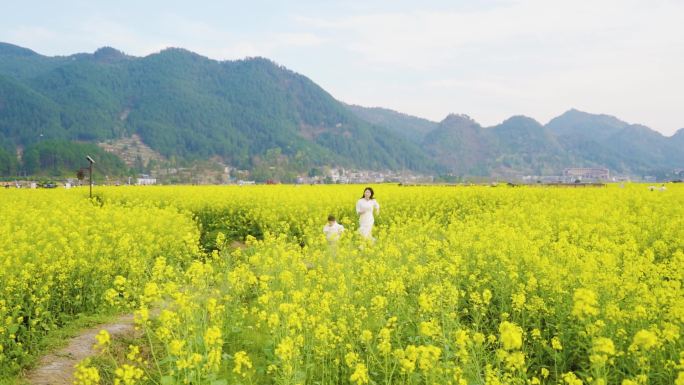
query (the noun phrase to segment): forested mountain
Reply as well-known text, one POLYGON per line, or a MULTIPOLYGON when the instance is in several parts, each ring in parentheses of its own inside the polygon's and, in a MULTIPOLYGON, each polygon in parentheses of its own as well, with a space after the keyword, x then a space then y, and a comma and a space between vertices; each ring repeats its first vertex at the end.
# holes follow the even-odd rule
MULTIPOLYGON (((493 127, 483 127, 466 115, 450 115, 441 122, 434 122, 382 108, 368 108, 341 103, 309 79, 263 58, 228 61, 215 61, 183 49, 171 48, 143 57, 129 56, 113 48, 104 47, 91 54, 84 53, 57 57, 47 57, 25 48, 0 42, 0 176, 49 170, 54 173, 77 167, 79 153, 97 150, 86 145, 136 136, 162 157, 188 162, 215 159, 241 169, 264 170, 285 164, 293 172, 304 173, 320 166, 347 166, 365 169, 405 169, 428 173, 449 173, 457 175, 557 175, 565 167, 586 166, 608 167, 613 173, 644 175, 684 168, 684 129, 671 137, 666 137, 644 126, 630 124, 611 116, 590 114, 573 109, 543 125, 530 118, 515 116, 493 127)), ((124 165, 101 153, 108 171, 116 175, 129 172, 124 165)))
POLYGON ((539 175, 552 175, 562 169, 564 165, 570 164, 566 158, 562 147, 556 138, 550 130, 533 119, 522 116, 515 116, 494 127, 490 128, 496 139, 498 156, 494 167, 503 171, 518 172, 522 171, 526 174, 539 175))
POLYGON ((550 130, 560 138, 576 138, 589 139, 599 141, 604 140, 621 130, 629 124, 622 121, 612 116, 591 114, 574 109, 572 109, 551 120, 547 125, 550 130))
POLYGON ((547 175, 555 173, 568 164, 565 153, 554 135, 547 128, 530 118, 522 116, 515 116, 494 127, 483 128, 476 122, 466 115, 450 115, 440 123, 438 127, 426 136, 424 144, 429 153, 438 158, 454 173, 462 175, 505 175, 519 173, 538 175, 547 175))
POLYGON ((219 155, 226 163, 242 168, 249 168, 269 151, 277 151, 305 169, 312 165, 343 165, 369 169, 402 168, 425 171, 433 170, 434 163, 424 155, 418 146, 382 127, 361 120, 309 79, 263 58, 218 62, 185 50, 172 48, 141 58, 127 56, 112 48, 101 48, 93 54, 77 54, 66 57, 50 58, 16 46, 0 44, 0 131, 3 148, 11 153, 16 146, 28 146, 42 138, 94 142, 139 134, 145 143, 164 156, 198 160, 219 155))
POLYGON ((412 141, 419 142, 423 140, 426 135, 437 127, 437 123, 429 120, 405 114, 388 109, 377 107, 372 108, 355 105, 346 105, 348 109, 360 118, 370 123, 387 128, 396 134, 412 141))
POLYGON ((440 123, 424 137, 423 144, 427 152, 441 163, 449 172, 461 175, 489 175, 492 158, 496 153, 496 140, 489 132, 484 130, 479 124, 466 115, 459 115, 451 114, 440 123))
POLYGON ((612 116, 591 114, 575 110, 571 110, 550 121, 547 125, 556 136, 563 147, 577 164, 586 165, 598 165, 609 168, 614 172, 623 173, 649 174, 681 168, 684 163, 684 143, 679 139, 677 134, 671 137, 667 137, 645 126, 623 122, 612 116))
MULTIPOLYGON (((483 127, 466 115, 451 114, 427 133, 421 130, 408 135, 413 138, 422 138, 422 148, 447 171, 459 175, 557 175, 566 167, 607 167, 612 173, 638 175, 662 175, 678 168, 684 168, 684 128, 671 137, 667 137, 645 126, 626 123, 612 116, 592 114, 572 109, 543 125, 530 118, 515 116, 494 127, 483 127)), ((357 116, 383 124, 386 112, 379 109, 352 107, 356 111, 363 111, 357 116)), ((416 118, 393 112, 394 126, 409 130, 416 118)))

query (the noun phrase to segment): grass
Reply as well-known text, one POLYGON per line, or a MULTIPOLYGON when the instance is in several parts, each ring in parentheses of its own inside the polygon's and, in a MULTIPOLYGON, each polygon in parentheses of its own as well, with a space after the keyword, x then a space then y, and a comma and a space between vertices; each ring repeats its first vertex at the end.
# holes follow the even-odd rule
POLYGON ((10 373, 8 378, 0 378, 0 385, 29 385, 25 377, 28 372, 35 368, 40 358, 45 355, 67 346, 69 340, 79 335, 82 331, 98 325, 113 321, 119 315, 112 313, 103 313, 105 314, 87 315, 83 315, 76 318, 66 326, 62 328, 50 331, 40 342, 36 351, 23 366, 22 371, 15 373, 10 373))
MULTIPOLYGON (((117 363, 124 362, 129 351, 129 345, 139 346, 145 346, 141 336, 121 335, 111 339, 111 344, 106 352, 101 352, 90 357, 88 366, 97 368, 100 375, 100 385, 109 385, 114 383, 115 375, 115 371, 117 367, 117 363)), ((140 357, 146 362, 149 358, 149 351, 142 351, 140 357)), ((147 365, 140 365, 144 367, 147 365)))

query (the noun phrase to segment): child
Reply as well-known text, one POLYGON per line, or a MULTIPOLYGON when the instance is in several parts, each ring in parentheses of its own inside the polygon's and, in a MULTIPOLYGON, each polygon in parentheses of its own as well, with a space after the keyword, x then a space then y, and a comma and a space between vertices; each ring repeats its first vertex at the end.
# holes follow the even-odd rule
POLYGON ((344 230, 344 227, 336 222, 336 218, 332 215, 328 215, 328 222, 323 228, 323 232, 326 236, 329 241, 338 241, 339 237, 344 230))

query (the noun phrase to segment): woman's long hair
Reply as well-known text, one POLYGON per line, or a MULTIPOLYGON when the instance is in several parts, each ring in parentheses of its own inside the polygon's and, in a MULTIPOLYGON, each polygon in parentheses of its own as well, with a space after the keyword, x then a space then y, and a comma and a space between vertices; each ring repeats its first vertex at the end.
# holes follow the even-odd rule
POLYGON ((370 187, 366 187, 364 190, 364 192, 361 198, 364 198, 365 196, 365 191, 368 190, 371 192, 371 195, 369 199, 374 199, 374 192, 372 188, 370 187))

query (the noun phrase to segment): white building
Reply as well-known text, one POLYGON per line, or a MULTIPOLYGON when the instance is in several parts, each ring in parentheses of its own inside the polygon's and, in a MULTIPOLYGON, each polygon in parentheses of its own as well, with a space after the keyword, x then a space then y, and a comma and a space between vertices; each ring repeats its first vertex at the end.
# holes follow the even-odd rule
POLYGON ((139 185, 152 185, 156 184, 157 180, 148 175, 141 175, 141 177, 137 178, 136 184, 139 185))
POLYGON ((564 176, 572 178, 576 178, 581 180, 585 179, 608 180, 609 178, 609 170, 606 168, 590 168, 587 167, 583 168, 568 168, 564 169, 563 174, 564 176))

